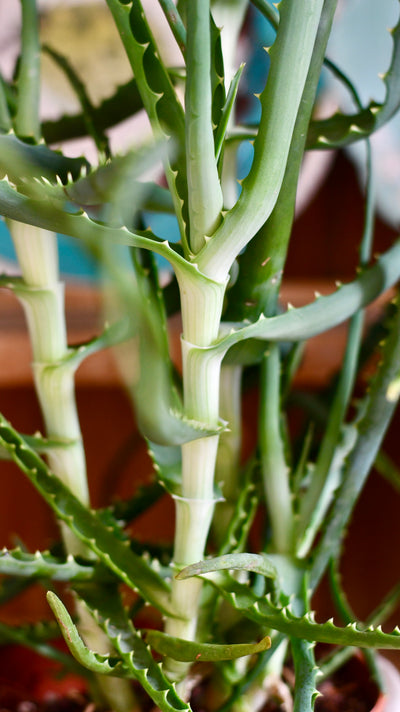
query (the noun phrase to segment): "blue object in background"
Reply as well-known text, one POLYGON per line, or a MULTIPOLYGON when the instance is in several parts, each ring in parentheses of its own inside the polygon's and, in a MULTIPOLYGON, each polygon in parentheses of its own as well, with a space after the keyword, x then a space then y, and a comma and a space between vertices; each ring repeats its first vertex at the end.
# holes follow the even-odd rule
MULTIPOLYGON (((62 235, 58 236, 59 249, 60 273, 66 278, 71 277, 89 280, 95 280, 98 275, 98 270, 95 262, 82 247, 78 240, 62 235)), ((0 221, 0 256, 16 264, 16 257, 14 248, 10 234, 4 221, 0 221)))

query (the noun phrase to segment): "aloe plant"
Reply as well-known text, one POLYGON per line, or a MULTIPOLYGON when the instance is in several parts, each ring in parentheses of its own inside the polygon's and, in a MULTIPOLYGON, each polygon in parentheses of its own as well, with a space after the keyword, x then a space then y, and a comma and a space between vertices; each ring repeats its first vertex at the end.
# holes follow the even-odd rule
MULTIPOLYGON (((40 40, 35 0, 22 0, 21 55, 15 84, 0 81, 0 208, 13 238, 22 276, 1 275, 0 286, 13 291, 24 307, 32 346, 33 377, 46 428, 44 436, 20 433, 0 414, 0 457, 13 460, 43 497, 58 519, 64 553, 4 549, 0 556, 2 602, 36 580, 49 581, 48 599, 74 661, 68 664, 86 671, 96 701, 120 712, 140 709, 139 685, 162 711, 191 710, 192 665, 207 684, 221 692, 212 709, 254 710, 254 687, 264 690, 261 705, 265 703, 271 677, 280 676, 285 661, 292 661, 296 680, 293 690, 280 680, 282 700, 291 696, 295 712, 313 711, 318 670, 313 649, 318 641, 339 646, 338 660, 355 647, 400 649, 400 631, 383 632, 379 625, 398 597, 398 586, 369 622, 358 621, 348 609, 338 576, 332 574, 332 583, 345 626, 314 621, 310 600, 321 579, 337 558, 356 502, 377 456, 399 396, 400 312, 394 302, 387 319, 379 366, 354 416, 349 408, 359 365, 364 308, 400 279, 400 246, 398 241, 372 262, 373 200, 370 137, 400 108, 400 24, 392 32, 392 59, 385 77, 385 101, 363 106, 348 78, 325 56, 336 7, 336 0, 284 0, 276 7, 263 0, 158 0, 183 57, 180 70, 165 66, 141 1, 105 0, 132 68, 133 79, 96 107, 59 47, 43 48, 65 72, 81 103, 81 113, 49 122, 40 115, 40 40), (365 228, 360 238, 360 269, 353 281, 303 307, 280 311, 279 293, 293 222, 298 179, 305 150, 343 146, 365 140, 367 157, 365 228), (153 461, 156 481, 127 500, 95 511, 89 502, 84 449, 74 391, 76 367, 95 351, 113 346, 130 392, 139 427, 153 461), (346 355, 329 406, 323 437, 310 448, 310 434, 296 460, 283 424, 300 344, 350 318, 346 355), (109 298, 105 303, 109 325, 98 338, 77 347, 69 347, 57 250, 57 232, 79 239, 99 264, 109 298), (235 66, 238 40, 249 6, 253 5, 276 32, 256 126, 241 125, 235 100, 243 82, 243 66, 235 66), (125 526, 150 507, 165 489, 174 500, 176 515, 175 538, 168 553, 149 550, 129 537, 125 526), (312 117, 323 63, 350 89, 355 113, 316 121, 312 117), (143 109, 149 118, 154 140, 122 155, 112 155, 105 130, 143 109), (260 401, 256 449, 245 463, 241 463, 241 399, 247 372, 258 378, 260 401), (90 135, 98 149, 98 164, 69 158, 50 144, 79 135, 90 135), (146 228, 148 211, 175 215, 180 243, 172 243, 146 228), (181 313, 182 372, 178 375, 168 352, 168 316, 181 313), (237 185, 237 147, 251 140, 255 150, 247 176, 237 185), (163 616, 164 629, 141 630, 139 612, 146 603, 163 616), (249 536, 255 514, 263 503, 266 509, 265 533, 256 552, 249 536), (65 581, 74 593, 75 608, 69 612, 50 582, 65 581), (165 181, 157 183, 141 177, 161 159, 165 181), (125 607, 123 590, 127 586, 137 594, 133 611, 125 607), (161 257, 169 263, 167 284, 161 278, 161 257)), ((16 640, 68 663, 50 644, 55 626, 45 624, 18 629, 1 625, 2 641, 16 640)))

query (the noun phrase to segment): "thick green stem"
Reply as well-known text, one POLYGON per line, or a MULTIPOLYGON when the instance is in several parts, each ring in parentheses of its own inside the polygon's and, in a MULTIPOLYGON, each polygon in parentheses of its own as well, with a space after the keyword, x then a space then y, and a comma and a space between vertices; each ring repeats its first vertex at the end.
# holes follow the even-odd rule
MULTIPOLYGON (((207 423, 212 428, 217 428, 219 421, 219 389, 221 357, 209 356, 205 347, 215 339, 219 328, 225 285, 205 280, 202 275, 195 276, 180 274, 178 278, 180 286, 183 321, 182 354, 185 415, 189 418, 207 423)), ((219 436, 215 435, 185 443, 182 447, 182 495, 176 498, 176 526, 174 550, 174 562, 178 569, 202 559, 215 505, 214 482, 215 467, 219 436)), ((175 580, 172 584, 172 604, 185 620, 167 619, 165 631, 171 635, 195 640, 201 588, 201 580, 175 580)), ((185 672, 188 666, 172 660, 167 660, 166 669, 169 675, 179 679, 185 672)))

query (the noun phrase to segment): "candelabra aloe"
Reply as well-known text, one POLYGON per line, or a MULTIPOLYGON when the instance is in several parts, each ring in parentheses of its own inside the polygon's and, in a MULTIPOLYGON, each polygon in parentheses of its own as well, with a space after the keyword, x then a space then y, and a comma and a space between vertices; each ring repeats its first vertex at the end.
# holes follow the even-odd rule
MULTIPOLYGON (((283 0, 277 8, 262 0, 252 3, 276 30, 257 126, 238 125, 234 107, 243 67, 234 70, 237 41, 248 5, 247 0, 159 0, 182 54, 181 70, 165 67, 140 0, 107 0, 111 22, 115 22, 135 78, 95 108, 73 69, 55 47, 46 50, 63 68, 81 100, 82 115, 44 122, 39 115, 40 51, 35 0, 22 0, 22 48, 16 84, 0 83, 0 208, 13 238, 22 273, 20 279, 2 275, 0 286, 12 289, 25 308, 32 344, 34 381, 45 421, 46 437, 21 435, 0 415, 0 455, 16 462, 47 502, 60 522, 65 554, 3 550, 0 561, 4 581, 26 577, 68 581, 77 602, 71 615, 52 590, 47 597, 74 658, 89 671, 96 695, 117 711, 140 709, 134 693, 139 683, 163 712, 190 709, 191 664, 214 663, 212 680, 220 680, 223 709, 253 709, 251 681, 268 691, 267 677, 278 674, 286 657, 293 661, 296 681, 292 694, 296 712, 312 711, 316 694, 315 642, 326 642, 349 647, 400 648, 400 630, 388 633, 374 627, 386 610, 381 608, 366 625, 352 619, 334 572, 331 579, 347 626, 314 622, 309 599, 332 560, 337 558, 352 510, 377 454, 399 396, 400 313, 395 305, 389 315, 380 365, 354 419, 346 420, 357 369, 364 307, 400 278, 400 247, 397 242, 370 267, 372 232, 371 179, 366 187, 366 217, 360 252, 360 271, 354 281, 304 307, 280 313, 278 306, 280 284, 292 227, 298 178, 305 149, 337 147, 365 139, 371 177, 369 137, 400 108, 399 25, 393 31, 392 61, 385 78, 386 100, 363 107, 347 78, 324 58, 336 5, 335 0, 283 0), (83 359, 105 346, 116 346, 158 480, 174 499, 176 514, 175 540, 168 562, 133 546, 124 528, 138 509, 152 503, 154 485, 131 500, 97 512, 89 506, 84 451, 74 397, 74 372, 83 359), (350 318, 346 355, 313 469, 307 442, 297 463, 291 457, 281 418, 298 344, 350 318), (100 264, 113 295, 107 304, 111 323, 99 337, 81 347, 68 347, 55 235, 58 231, 81 240, 100 264), (317 121, 311 119, 320 74, 324 61, 352 91, 355 113, 317 121), (154 144, 112 157, 105 131, 112 124, 144 108, 153 130, 154 144), (248 368, 259 377, 260 403, 257 450, 247 463, 241 465, 241 382, 248 368), (54 151, 45 143, 70 137, 71 131, 91 135, 99 150, 98 166, 54 151), (135 615, 123 605, 123 584, 137 593, 138 607, 147 602, 165 617, 165 630, 140 631, 135 615), (175 214, 181 243, 171 244, 145 227, 147 211, 175 214), (166 318, 179 309, 182 319, 182 376, 178 376, 169 357, 166 318), (249 551, 248 534, 260 500, 266 503, 268 531, 262 551, 249 551), (237 192, 235 155, 240 142, 254 140, 254 154, 249 172, 237 192), (141 180, 142 174, 162 156, 166 187, 141 180), (166 258, 172 268, 167 286, 161 286, 155 256, 166 258), (205 548, 212 529, 213 557, 205 548), (177 87, 185 85, 184 103, 177 87)), ((47 626, 20 631, 20 638, 40 647, 47 626)))

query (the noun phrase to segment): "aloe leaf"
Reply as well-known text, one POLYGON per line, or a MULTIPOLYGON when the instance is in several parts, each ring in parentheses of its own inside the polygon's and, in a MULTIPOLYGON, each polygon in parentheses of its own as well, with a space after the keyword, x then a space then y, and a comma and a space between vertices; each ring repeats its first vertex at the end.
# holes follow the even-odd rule
POLYGON ((281 405, 281 358, 278 343, 270 343, 261 364, 260 393, 259 439, 261 467, 265 497, 271 528, 271 538, 273 547, 279 554, 287 554, 293 550, 295 528, 292 493, 290 489, 289 476, 289 469, 287 463, 282 428, 281 405))
POLYGON ((254 519, 255 514, 259 503, 259 494, 256 486, 251 478, 251 474, 254 467, 254 463, 250 463, 245 474, 245 478, 238 496, 235 508, 228 527, 225 538, 219 551, 220 555, 232 554, 242 552, 247 541, 248 534, 254 519))
POLYGON ((400 470, 396 464, 388 454, 381 450, 377 455, 374 465, 377 472, 389 482, 394 489, 398 492, 400 491, 400 470))
POLYGON ((6 85, 0 73, 0 132, 9 132, 12 128, 12 123, 10 111, 8 104, 6 89, 6 85))
POLYGON ((251 0, 251 4, 254 5, 271 24, 274 29, 277 29, 279 24, 279 11, 277 5, 271 3, 267 0, 251 0))
POLYGON ((17 134, 23 137, 28 137, 38 141, 40 137, 39 105, 40 91, 40 54, 38 9, 36 3, 29 0, 22 0, 22 48, 18 74, 18 90, 17 109, 15 119, 15 129, 17 134))
POLYGON ((25 143, 11 132, 7 134, 0 134, 0 170, 7 174, 13 182, 20 183, 21 177, 32 178, 39 176, 54 180, 59 176, 63 183, 67 182, 69 173, 75 178, 80 176, 82 169, 87 169, 89 165, 85 158, 72 158, 66 157, 42 144, 37 145, 25 143))
MULTIPOLYGON (((284 638, 280 633, 273 636, 273 645, 266 651, 258 655, 253 666, 245 671, 239 682, 233 686, 231 694, 222 705, 218 708, 217 712, 230 712, 234 707, 234 703, 240 701, 245 698, 246 693, 254 684, 258 686, 260 678, 264 676, 270 659, 272 658, 275 652, 283 642, 284 638)), ((226 667, 221 672, 228 672, 226 667)))
POLYGON ((114 519, 127 524, 134 520, 158 501, 165 492, 165 490, 159 482, 154 481, 148 484, 140 486, 132 497, 126 500, 117 500, 109 509, 114 519))
POLYGON ((182 701, 177 694, 174 685, 165 676, 158 665, 154 660, 150 648, 134 628, 124 608, 118 595, 104 596, 100 588, 79 586, 76 591, 85 602, 93 616, 106 633, 122 660, 125 668, 129 671, 130 677, 139 681, 144 689, 163 712, 190 712, 190 705, 182 701))
POLYGON ((282 0, 280 7, 281 19, 276 39, 270 51, 271 61, 266 87, 261 95, 262 112, 259 130, 254 143, 254 158, 250 172, 242 184, 242 191, 236 204, 226 215, 218 228, 197 257, 199 269, 217 281, 225 279, 235 259, 269 217, 273 209, 281 187, 295 123, 308 72, 322 10, 323 0, 304 3, 300 2, 293 3, 282 0))
POLYGON ((124 666, 122 661, 118 657, 107 655, 101 655, 92 651, 85 645, 80 636, 77 629, 64 605, 54 592, 49 591, 47 594, 47 600, 59 624, 60 629, 66 643, 70 651, 76 660, 85 668, 97 674, 106 675, 111 675, 117 677, 129 677, 129 673, 124 666))
MULTIPOLYGON (((49 438, 39 435, 30 436, 30 435, 23 434, 24 439, 32 449, 41 454, 60 448, 62 449, 67 448, 74 444, 75 440, 56 438, 49 438)), ((0 446, 0 459, 11 459, 9 452, 4 448, 0 446)))
MULTIPOLYGON (((244 326, 240 324, 227 322, 223 324, 224 333, 231 332, 226 336, 222 336, 211 349, 225 351, 235 344, 247 339, 256 337, 264 340, 277 341, 300 341, 324 332, 340 324, 360 309, 370 303, 382 293, 394 285, 400 276, 400 242, 397 242, 378 259, 374 266, 367 269, 358 277, 354 281, 339 287, 337 291, 327 296, 318 296, 315 301, 303 307, 297 308, 291 307, 283 314, 268 319, 262 315, 257 322, 244 326)), ((260 346, 260 350, 265 350, 265 346, 260 346)))
MULTIPOLYGON (((321 18, 302 96, 294 127, 284 176, 276 203, 268 219, 238 258, 239 275, 228 295, 229 303, 226 318, 255 321, 262 312, 267 316, 274 316, 278 310, 278 296, 294 219, 298 180, 304 156, 306 136, 314 105, 323 60, 335 10, 335 3, 325 0, 323 4, 321 18)), ((227 355, 229 360, 238 356, 243 357, 244 348, 236 349, 239 353, 227 355)))
POLYGON ((198 643, 173 637, 156 630, 144 630, 145 639, 156 652, 182 662, 214 661, 233 660, 244 656, 256 654, 264 651, 270 648, 271 644, 271 640, 268 636, 263 638, 260 642, 256 643, 230 644, 232 645, 198 643))
POLYGON ((2 623, 3 626, 0 632, 0 641, 2 645, 9 640, 11 636, 16 635, 32 644, 36 642, 47 642, 60 637, 60 631, 57 623, 53 620, 43 620, 38 622, 16 626, 2 623))
MULTIPOLYGON (((357 431, 355 427, 351 425, 343 425, 341 433, 337 434, 336 446, 333 451, 332 459, 325 474, 324 485, 312 510, 308 513, 308 517, 304 517, 304 532, 302 538, 299 533, 296 538, 297 546, 297 555, 303 558, 311 548, 313 540, 328 510, 343 479, 343 472, 346 460, 355 444, 357 437, 357 431)), ((311 485, 312 485, 316 467, 312 468, 311 485)))
POLYGON ((170 494, 181 495, 181 474, 182 467, 181 448, 178 446, 165 446, 149 442, 148 447, 149 454, 152 459, 157 477, 163 486, 170 494))
POLYGON ((186 36, 186 30, 175 3, 171 0, 159 0, 160 6, 161 6, 177 43, 180 48, 183 55, 185 54, 187 37, 186 36))
POLYGON ((295 615, 290 606, 282 608, 273 604, 269 596, 259 599, 248 586, 239 583, 227 575, 224 575, 224 582, 209 580, 233 607, 255 622, 279 631, 289 636, 312 642, 322 642, 340 645, 385 649, 400 649, 400 631, 397 627, 390 633, 384 633, 380 627, 360 628, 358 621, 344 627, 336 626, 332 620, 322 623, 316 623, 313 612, 309 612, 302 616, 295 615))
MULTIPOLYGON (((205 236, 212 234, 220 221, 223 200, 216 162, 212 122, 212 90, 221 85, 221 77, 217 77, 217 73, 211 65, 211 45, 210 4, 209 0, 194 0, 187 5, 187 26, 188 30, 186 59, 187 69, 187 77, 185 93, 186 122, 185 126, 190 232, 190 247, 193 254, 197 254, 205 244, 205 236), (212 87, 210 73, 216 86, 212 87)), ((218 35, 213 48, 216 66, 221 53, 218 49, 219 39, 218 35)), ((214 108, 217 122, 219 113, 217 97, 214 95, 214 108)))
POLYGON ((267 578, 275 579, 277 576, 277 571, 271 559, 265 554, 238 553, 236 554, 229 554, 202 561, 184 568, 177 574, 176 578, 183 579, 208 573, 215 571, 226 570, 244 570, 258 573, 267 578))
MULTIPOLYGON (((350 321, 346 348, 335 394, 329 409, 329 414, 325 431, 319 450, 310 486, 300 504, 300 514, 298 532, 307 529, 307 538, 309 547, 313 539, 332 499, 333 493, 338 485, 338 474, 349 449, 340 445, 335 447, 339 440, 340 431, 343 427, 344 420, 354 386, 361 347, 364 318, 363 311, 358 311, 350 321)), ((371 146, 367 139, 366 144, 366 164, 367 173, 364 227, 360 247, 360 267, 362 268, 368 264, 371 258, 374 218, 374 199, 371 146)), ((360 104, 356 90, 348 79, 344 78, 356 104, 360 104)), ((303 548, 299 547, 298 550, 302 556, 308 547, 305 540, 303 548)))
POLYGON ((129 542, 121 541, 115 537, 114 532, 102 524, 94 511, 85 508, 50 470, 40 457, 28 446, 1 414, 0 416, 0 443, 9 450, 12 458, 27 476, 59 518, 66 523, 75 534, 82 541, 98 556, 100 560, 131 588, 138 589, 145 599, 170 615, 174 615, 169 603, 169 586, 152 568, 146 561, 129 550, 129 542))
POLYGON ((397 608, 400 600, 400 582, 398 582, 386 595, 376 608, 371 613, 367 620, 367 625, 374 625, 378 623, 381 623, 387 620, 397 608))
MULTIPOLYGON (((26 171, 24 165, 18 180, 22 177, 23 181, 18 183, 19 189, 27 196, 40 199, 47 198, 58 202, 65 207, 67 201, 74 205, 86 209, 98 218, 106 211, 110 212, 110 204, 113 204, 113 217, 124 224, 131 224, 135 208, 165 213, 173 213, 173 204, 169 190, 153 183, 140 180, 141 176, 158 160, 165 150, 165 145, 157 144, 129 152, 122 156, 115 156, 112 161, 90 169, 86 174, 75 177, 68 173, 66 181, 62 182, 55 177, 58 183, 50 183, 45 176, 28 181, 24 174, 31 175, 30 168, 26 171)), ((14 166, 12 160, 12 151, 7 162, 3 155, 4 169, 12 173, 14 166)))
POLYGON ((82 211, 72 213, 67 211, 60 203, 49 201, 45 195, 43 200, 30 198, 16 191, 6 178, 0 181, 0 212, 4 217, 12 219, 85 240, 87 244, 98 245, 102 239, 108 240, 112 243, 144 248, 152 251, 163 256, 175 266, 179 265, 181 271, 190 273, 194 271, 198 274, 195 266, 189 264, 169 243, 158 238, 149 231, 141 231, 131 232, 125 227, 113 227, 90 218, 82 211))
POLYGON ((231 117, 235 102, 240 81, 245 65, 241 64, 234 76, 230 84, 225 103, 222 109, 220 119, 215 130, 215 152, 216 160, 218 161, 220 156, 228 125, 231 117))
POLYGON ((386 89, 385 101, 381 103, 372 102, 368 107, 357 113, 350 115, 338 114, 325 120, 315 121, 311 123, 307 141, 308 148, 329 148, 343 146, 370 135, 384 125, 400 109, 400 76, 397 68, 400 60, 400 21, 391 32, 393 40, 393 48, 390 66, 383 78, 386 89))
MULTIPOLYGON (((144 107, 134 79, 130 81, 117 87, 112 95, 104 100, 97 106, 93 106, 92 115, 98 131, 102 132, 137 113, 144 107)), ((82 113, 71 115, 67 114, 56 119, 43 121, 41 129, 43 137, 47 144, 52 144, 64 140, 68 140, 85 136, 87 132, 85 117, 82 113)))
POLYGON ((356 501, 374 462, 378 451, 397 404, 399 393, 391 394, 391 384, 398 378, 400 357, 400 310, 397 305, 395 312, 392 316, 388 325, 389 332, 382 349, 382 360, 365 400, 362 416, 356 424, 358 435, 356 442, 347 460, 343 475, 343 481, 325 524, 324 530, 315 551, 310 578, 312 587, 316 585, 332 557, 337 555, 341 545, 341 541, 356 501))
POLYGON ((31 586, 33 582, 28 579, 24 579, 18 576, 11 576, 3 578, 0 582, 0 605, 2 605, 13 599, 26 590, 31 586))
POLYGON ((318 669, 315 663, 314 652, 314 644, 307 641, 292 638, 291 641, 295 674, 294 705, 293 712, 313 712, 315 701, 319 694, 316 688, 316 680, 318 669))
POLYGON ((41 49, 47 53, 64 73, 76 95, 81 106, 88 135, 92 138, 99 152, 103 154, 107 157, 110 157, 110 149, 108 139, 104 132, 100 132, 96 124, 92 103, 83 83, 67 58, 49 46, 45 45, 41 49))
POLYGON ((184 153, 184 128, 185 124, 183 109, 178 99, 149 27, 140 1, 127 5, 119 0, 106 0, 122 40, 147 114, 156 136, 162 135, 168 139, 173 138, 173 159, 166 163, 166 177, 172 194, 183 245, 187 247, 186 229, 189 227, 187 197, 186 164, 184 153))
POLYGON ((65 559, 59 558, 52 555, 48 551, 42 552, 38 551, 33 554, 22 551, 20 548, 11 550, 5 548, 0 551, 0 574, 17 575, 22 577, 39 578, 47 578, 58 581, 70 581, 110 580, 110 572, 104 567, 96 563, 79 561, 70 555, 65 559))
POLYGON ((210 50, 211 62, 210 66, 211 86, 211 117, 214 140, 214 153, 217 157, 216 142, 216 136, 222 119, 223 111, 226 100, 225 86, 224 79, 225 74, 224 67, 224 59, 222 50, 221 29, 216 26, 213 16, 210 13, 210 50))
MULTIPOLYGON (((331 595, 336 609, 341 619, 346 625, 357 619, 351 608, 341 584, 340 575, 337 561, 331 560, 329 570, 329 579, 331 595)), ((322 674, 325 676, 331 673, 351 657, 354 649, 350 646, 337 653, 337 658, 334 651, 322 665, 322 674)), ((368 650, 364 650, 364 657, 372 675, 380 683, 380 677, 376 662, 374 651, 368 650)), ((370 625, 383 624, 384 618, 377 618, 373 613, 364 627, 366 628, 370 625)))
POLYGON ((47 642, 48 637, 59 637, 59 630, 55 630, 52 624, 47 625, 38 624, 34 626, 13 626, 0 622, 0 641, 3 643, 12 643, 25 646, 33 650, 37 653, 62 664, 66 668, 82 675, 82 670, 81 666, 76 665, 75 661, 67 654, 47 642))

